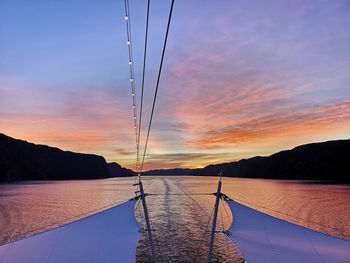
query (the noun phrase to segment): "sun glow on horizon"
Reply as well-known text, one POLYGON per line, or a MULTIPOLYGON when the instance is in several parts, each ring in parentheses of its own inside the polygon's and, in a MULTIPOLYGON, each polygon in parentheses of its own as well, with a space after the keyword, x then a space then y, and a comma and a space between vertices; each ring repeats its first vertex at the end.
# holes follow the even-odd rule
MULTIPOLYGON (((175 5, 149 143, 144 170, 164 168, 199 168, 211 164, 235 161, 260 155, 265 156, 308 143, 350 138, 350 8, 346 1, 323 1, 311 0, 306 3, 269 1, 263 5, 258 1, 233 1, 207 2, 178 0, 175 5)), ((85 1, 84 5, 77 3, 67 8, 67 3, 34 3, 29 6, 16 0, 3 2, 0 11, 0 36, 2 40, 0 58, 0 132, 15 138, 72 151, 102 155, 109 162, 115 162, 134 170, 136 161, 134 110, 139 110, 139 105, 133 106, 129 85, 135 85, 136 89, 131 95, 139 101, 140 95, 144 42, 145 3, 132 2, 130 7, 131 17, 125 16, 122 2, 108 2, 85 1), (133 35, 131 40, 126 38, 125 21, 130 21, 133 35), (127 47, 132 44, 134 60, 129 59, 127 47), (129 66, 135 67, 135 75, 130 75, 129 66)), ((169 6, 166 1, 160 1, 151 8, 150 29, 145 84, 145 96, 140 145, 142 153, 153 97, 169 6)))

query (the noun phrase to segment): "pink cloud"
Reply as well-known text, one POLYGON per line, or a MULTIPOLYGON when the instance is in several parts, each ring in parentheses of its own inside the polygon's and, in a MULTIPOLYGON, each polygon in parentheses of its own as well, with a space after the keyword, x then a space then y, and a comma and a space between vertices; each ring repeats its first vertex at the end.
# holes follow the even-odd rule
MULTIPOLYGON (((118 160, 121 155, 116 149, 123 147, 136 152, 135 138, 133 126, 132 114, 130 105, 124 106, 123 98, 117 94, 108 94, 104 92, 88 90, 82 90, 76 92, 67 99, 61 97, 57 97, 58 103, 53 99, 54 107, 50 107, 51 102, 48 97, 43 97, 41 102, 46 104, 46 111, 39 108, 30 112, 15 107, 13 111, 12 108, 2 109, 0 113, 1 132, 13 137, 23 139, 32 142, 42 144, 46 144, 68 150, 81 152, 101 154, 105 156, 107 160, 118 160)), ((8 97, 16 98, 18 102, 14 105, 19 105, 24 99, 33 104, 31 96, 19 97, 17 88, 7 92, 8 97)), ((37 97, 32 99, 36 101, 37 97)), ((129 158, 135 158, 133 155, 129 158)))

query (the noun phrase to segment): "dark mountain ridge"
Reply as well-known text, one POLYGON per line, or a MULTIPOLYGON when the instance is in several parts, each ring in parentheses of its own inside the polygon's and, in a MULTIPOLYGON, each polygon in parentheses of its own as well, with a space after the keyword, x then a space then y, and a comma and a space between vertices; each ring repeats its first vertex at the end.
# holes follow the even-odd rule
POLYGON ((101 156, 90 154, 75 153, 44 145, 38 145, 21 140, 17 140, 0 133, 0 182, 6 182, 24 180, 56 180, 79 179, 94 179, 123 176, 134 175, 133 171, 123 168, 118 163, 106 163, 105 159, 101 156))
MULTIPOLYGON (((232 177, 255 178, 280 179, 320 180, 325 180, 339 182, 350 183, 350 140, 337 140, 318 143, 314 143, 298 146, 293 149, 279 152, 267 157, 261 157, 259 156, 234 162, 213 165, 209 165, 201 169, 186 170, 186 175, 215 176, 222 168, 224 176, 232 177)), ((144 174, 150 174, 175 175, 177 169, 163 170, 149 171, 144 174)))
MULTIPOLYGON (((255 178, 282 179, 317 180, 325 180, 346 183, 350 183, 350 140, 339 140, 308 144, 296 147, 293 149, 279 152, 267 157, 259 156, 234 162, 210 165, 200 169, 184 169, 180 168, 170 169, 151 170, 143 173, 145 175, 186 175, 215 176, 222 168, 224 176, 232 177, 255 178)), ((38 145, 21 140, 17 140, 0 133, 0 182, 6 182, 24 180, 57 180, 80 179, 93 179, 136 175, 133 171, 122 167, 116 163, 107 163, 103 157, 98 155, 77 153, 62 150, 44 145, 38 145)))
POLYGON ((200 169, 179 168, 173 168, 175 169, 160 169, 147 171, 142 173, 142 175, 180 175, 195 175, 200 169))

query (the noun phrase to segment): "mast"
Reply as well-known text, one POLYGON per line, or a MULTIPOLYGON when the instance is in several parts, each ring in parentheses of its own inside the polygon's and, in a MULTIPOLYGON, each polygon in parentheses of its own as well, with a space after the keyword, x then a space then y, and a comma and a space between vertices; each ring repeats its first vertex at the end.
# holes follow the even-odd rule
POLYGON ((154 263, 157 263, 157 259, 155 249, 151 227, 149 217, 148 211, 145 198, 145 194, 143 189, 143 185, 140 179, 139 182, 135 185, 139 185, 140 191, 140 196, 142 201, 144 213, 146 223, 148 234, 149 240, 151 247, 152 254, 153 260, 154 263))
POLYGON ((221 194, 221 189, 222 181, 221 183, 222 169, 220 173, 219 172, 220 178, 218 184, 218 186, 216 196, 215 208, 214 213, 212 226, 210 242, 209 247, 208 257, 208 261, 206 262, 210 263, 211 262, 213 246, 214 243, 216 226, 218 210, 219 206, 219 202, 221 194))

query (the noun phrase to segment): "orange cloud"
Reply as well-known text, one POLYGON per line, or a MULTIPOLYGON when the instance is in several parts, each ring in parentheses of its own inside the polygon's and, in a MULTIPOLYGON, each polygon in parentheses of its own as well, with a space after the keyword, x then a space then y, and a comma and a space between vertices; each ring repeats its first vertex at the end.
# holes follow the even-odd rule
MULTIPOLYGON (((212 4, 199 6, 194 3, 179 3, 180 16, 174 16, 175 22, 170 35, 148 149, 145 168, 197 167, 212 163, 235 160, 256 155, 266 155, 281 149, 313 141, 349 137, 350 129, 348 81, 349 82, 348 30, 345 26, 347 19, 343 12, 345 5, 328 3, 321 6, 316 3, 277 3, 249 5, 234 1, 214 2, 212 4), (305 19, 311 13, 316 20, 305 19), (192 13, 191 5, 197 9, 192 13)), ((96 50, 97 63, 87 65, 89 71, 78 74, 69 71, 68 75, 50 72, 51 78, 41 78, 38 69, 32 77, 30 71, 23 75, 19 72, 12 75, 17 79, 9 81, 0 76, 0 119, 1 131, 11 136, 75 151, 101 154, 109 161, 115 161, 134 169, 136 151, 128 77, 128 67, 111 60, 110 52, 121 58, 125 52, 114 48, 105 54, 112 63, 99 56, 101 50, 96 50), (90 68, 100 73, 90 78, 90 68), (54 86, 67 81, 70 87, 54 86), (116 74, 116 67, 122 70, 116 74)), ((141 151, 144 141, 144 137, 153 94, 148 88, 156 79, 159 51, 151 45, 150 60, 147 73, 141 151)), ((159 43, 158 36, 153 39, 152 43, 159 43)), ((140 71, 135 62, 135 74, 140 71)), ((135 58, 139 52, 135 45, 135 58)))
MULTIPOLYGON (((58 107, 50 107, 51 100, 43 97, 41 103, 45 103, 46 110, 39 109, 29 112, 16 108, 16 111, 12 110, 2 110, 0 115, 1 131, 10 136, 41 144, 46 144, 66 150, 89 153, 101 154, 105 156, 107 160, 118 160, 121 155, 118 151, 121 147, 127 148, 130 152, 135 149, 134 153, 136 153, 135 138, 132 117, 131 106, 125 108, 121 102, 123 99, 117 94, 107 94, 102 92, 89 90, 76 91, 66 102, 63 98, 58 98, 61 102, 58 107)), ((20 98, 17 94, 18 90, 14 89, 7 92, 13 94, 7 94, 9 98, 16 97, 18 101, 16 105, 20 104, 24 98, 20 98)), ((29 93, 25 99, 31 102, 31 97, 29 93)), ((135 158, 133 155, 128 158, 135 158)))
POLYGON ((320 107, 301 112, 286 114, 276 114, 236 123, 234 127, 228 127, 221 129, 213 129, 201 134, 200 139, 196 139, 188 142, 192 147, 210 149, 248 142, 267 140, 272 140, 277 137, 286 137, 289 135, 312 134, 316 135, 325 134, 331 134, 335 132, 350 133, 350 101, 333 105, 320 107))

